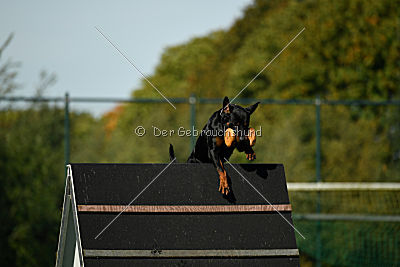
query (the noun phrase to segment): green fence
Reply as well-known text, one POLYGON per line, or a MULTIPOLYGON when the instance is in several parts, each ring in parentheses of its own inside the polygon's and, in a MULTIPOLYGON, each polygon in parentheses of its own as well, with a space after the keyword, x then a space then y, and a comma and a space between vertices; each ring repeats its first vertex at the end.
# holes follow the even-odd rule
MULTIPOLYGON (((365 100, 325 100, 318 97, 314 99, 259 99, 243 98, 235 100, 235 103, 246 105, 251 104, 258 101, 262 104, 273 105, 301 105, 314 106, 315 110, 315 129, 316 143, 315 152, 316 157, 315 176, 317 182, 321 181, 321 106, 325 105, 330 106, 400 106, 400 100, 375 101, 365 100)), ((58 97, 0 97, 0 101, 7 101, 14 102, 18 101, 31 102, 64 102, 65 106, 65 163, 69 162, 70 149, 69 144, 69 109, 70 103, 143 103, 150 104, 165 103, 165 100, 160 98, 136 98, 132 99, 122 98, 110 98, 88 97, 70 97, 67 92, 64 98, 58 97)), ((168 100, 174 104, 186 104, 190 105, 190 117, 191 127, 194 127, 196 123, 196 104, 220 104, 222 99, 216 98, 199 98, 194 95, 188 98, 172 98, 168 100)), ((195 143, 195 136, 191 135, 191 148, 195 143)))

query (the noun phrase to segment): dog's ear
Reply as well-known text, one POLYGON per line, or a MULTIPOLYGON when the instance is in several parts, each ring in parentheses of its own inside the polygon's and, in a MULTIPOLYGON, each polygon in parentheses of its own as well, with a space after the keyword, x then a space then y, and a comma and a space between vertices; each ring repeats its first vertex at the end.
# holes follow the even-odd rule
POLYGON ((258 106, 260 102, 258 102, 254 104, 253 105, 246 108, 245 109, 250 115, 255 111, 258 106))
POLYGON ((228 97, 226 95, 223 100, 223 105, 222 109, 224 113, 230 113, 230 108, 231 106, 229 104, 230 102, 228 97))

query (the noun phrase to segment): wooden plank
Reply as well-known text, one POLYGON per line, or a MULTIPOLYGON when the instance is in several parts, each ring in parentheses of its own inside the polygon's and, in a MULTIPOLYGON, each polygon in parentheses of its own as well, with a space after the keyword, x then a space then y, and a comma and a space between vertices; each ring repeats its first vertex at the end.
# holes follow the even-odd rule
POLYGON ((83 253, 85 258, 96 257, 130 258, 200 258, 211 258, 215 257, 222 258, 236 258, 259 257, 282 257, 299 256, 299 253, 298 249, 261 249, 239 250, 97 250, 85 249, 83 253))
MULTIPOLYGON (((81 229, 81 237, 83 241, 83 248, 88 249, 150 249, 154 248, 173 249, 244 249, 267 248, 297 248, 293 228, 276 212, 221 213, 122 213, 102 235, 100 239, 94 239, 102 229, 114 219, 119 213, 95 212, 78 212, 81 229)), ((285 219, 292 223, 291 212, 281 212, 285 219)))
POLYGON ((115 213, 119 212, 134 213, 214 213, 237 212, 263 212, 286 211, 291 211, 291 204, 283 204, 281 205, 187 205, 171 206, 149 205, 133 205, 129 206, 119 205, 78 205, 78 212, 102 212, 115 213))

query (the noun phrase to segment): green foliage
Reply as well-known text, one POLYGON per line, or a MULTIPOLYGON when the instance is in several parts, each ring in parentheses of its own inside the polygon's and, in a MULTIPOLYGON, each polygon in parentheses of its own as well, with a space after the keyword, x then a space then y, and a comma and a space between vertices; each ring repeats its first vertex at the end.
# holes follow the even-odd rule
MULTIPOLYGON (((330 100, 349 99, 387 100, 399 97, 399 53, 400 44, 396 30, 399 8, 394 1, 363 1, 357 0, 340 2, 322 1, 256 1, 245 10, 243 17, 238 19, 228 30, 213 32, 206 36, 194 38, 186 43, 166 49, 153 75, 148 78, 168 97, 188 97, 193 93, 198 97, 222 97, 227 95, 233 98, 302 28, 307 28, 239 97, 288 99, 295 98, 314 99, 317 95, 330 100)), ((396 109, 387 107, 378 108, 360 107, 324 107, 322 109, 322 173, 324 181, 391 179, 399 177, 399 146, 397 140, 400 134, 396 109)), ((173 143, 176 148, 178 159, 184 162, 189 150, 189 138, 167 137, 155 137, 151 134, 153 125, 161 129, 176 130, 181 126, 189 129, 189 105, 180 105, 176 111, 168 105, 135 104, 124 106, 117 120, 117 125, 105 142, 102 161, 145 162, 167 162, 168 143, 173 143), (132 131, 139 125, 143 125, 148 131, 145 137, 138 138, 132 131), (129 152, 118 150, 124 145, 130 148, 129 152)), ((315 164, 315 111, 312 107, 262 106, 252 116, 252 126, 263 128, 263 136, 256 141, 257 162, 282 162, 287 166, 288 180, 313 181, 315 164)), ((201 129, 212 112, 220 108, 222 104, 212 105, 196 105, 196 127, 201 129)), ((142 86, 133 92, 133 97, 160 97, 144 80, 142 86)), ((231 159, 236 162, 245 162, 244 156, 237 153, 231 159)))
POLYGON ((16 266, 48 266, 54 264, 58 228, 63 186, 63 166, 62 162, 63 156, 63 113, 58 109, 42 106, 37 109, 33 107, 23 111, 1 111, 0 116, 0 123, 1 127, 0 138, 2 145, 0 166, 2 171, 1 180, 1 187, 4 191, 0 199, 7 204, 1 211, 2 216, 7 218, 8 227, 2 230, 2 246, 7 247, 2 254, 4 258, 9 260, 8 266, 13 265, 12 257, 16 266))
MULTIPOLYGON (((2 222, 0 247, 3 251, 0 255, 0 262, 5 266, 54 266, 55 260, 65 180, 64 165, 64 109, 36 104, 25 110, 6 109, 0 112, 0 167, 1 171, 0 180, 0 203, 3 207, 0 211, 2 222)), ((100 140, 104 138, 101 124, 90 115, 72 113, 71 135, 75 137, 75 141, 71 144, 73 148, 77 147, 80 150, 74 155, 77 161, 90 159, 100 153, 102 148, 100 140), (98 147, 98 151, 82 149, 88 146, 98 147)))
MULTIPOLYGON (((399 1, 363 1, 359 0, 345 1, 260 1, 248 7, 240 18, 228 30, 213 32, 206 36, 194 38, 186 43, 166 49, 159 64, 150 79, 168 97, 188 97, 193 93, 198 97, 221 98, 226 94, 232 98, 303 28, 307 28, 266 70, 243 91, 239 98, 314 99, 319 95, 322 99, 337 100, 361 99, 376 100, 392 100, 400 98, 399 83, 400 76, 399 1)), ((398 181, 400 177, 400 107, 342 106, 323 106, 321 107, 322 147, 322 181, 398 181)), ((168 105, 135 104, 123 106, 115 128, 110 134, 104 145, 103 161, 139 162, 168 162, 168 143, 173 143, 179 161, 184 162, 189 153, 189 138, 169 137, 154 137, 151 133, 153 125, 163 129, 189 128, 189 105, 178 105, 176 111, 168 105), (137 137, 132 131, 141 124, 150 132, 144 137, 137 137)), ((284 162, 288 181, 315 181, 315 106, 295 106, 261 105, 253 115, 251 125, 256 128, 261 126, 263 131, 256 144, 257 162, 284 162)), ((322 223, 322 256, 325 264, 336 266, 389 266, 398 262, 398 224, 393 223, 328 221, 322 223)), ((337 192, 321 194, 321 208, 324 213, 371 214, 396 214, 397 193, 384 192, 375 194, 337 192)), ((311 221, 295 220, 296 225, 307 237, 306 241, 298 237, 302 258, 316 259, 316 223, 311 221)), ((295 212, 315 213, 317 196, 309 193, 301 194, 297 193, 290 196, 295 212)), ((219 103, 214 105, 196 105, 196 128, 201 129, 213 112, 223 105, 219 103)), ((160 97, 144 80, 142 85, 132 93, 133 97, 160 97)), ((244 155, 234 152, 231 162, 246 162, 244 155)))

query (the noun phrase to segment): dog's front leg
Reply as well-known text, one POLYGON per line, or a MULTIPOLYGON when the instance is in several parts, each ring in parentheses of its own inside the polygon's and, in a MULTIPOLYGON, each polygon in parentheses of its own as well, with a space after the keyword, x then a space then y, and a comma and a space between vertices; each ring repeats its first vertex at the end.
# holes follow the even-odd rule
POLYGON ((241 146, 236 147, 239 152, 244 152, 246 155, 246 159, 250 160, 251 161, 255 159, 256 157, 256 155, 251 146, 249 142, 249 140, 245 140, 245 141, 239 144, 241 146))
POLYGON ((213 151, 213 149, 210 153, 212 157, 213 162, 216 168, 219 175, 220 182, 219 187, 219 191, 223 194, 228 195, 229 193, 229 188, 226 171, 225 170, 221 159, 217 151, 213 151))
POLYGON ((248 136, 247 137, 248 141, 248 145, 247 143, 245 149, 246 158, 251 161, 255 159, 256 159, 256 155, 252 148, 255 145, 256 141, 256 133, 254 128, 250 128, 248 132, 248 136))
POLYGON ((247 139, 248 137, 250 147, 253 147, 255 145, 256 141, 256 132, 254 128, 249 128, 248 133, 247 139))

